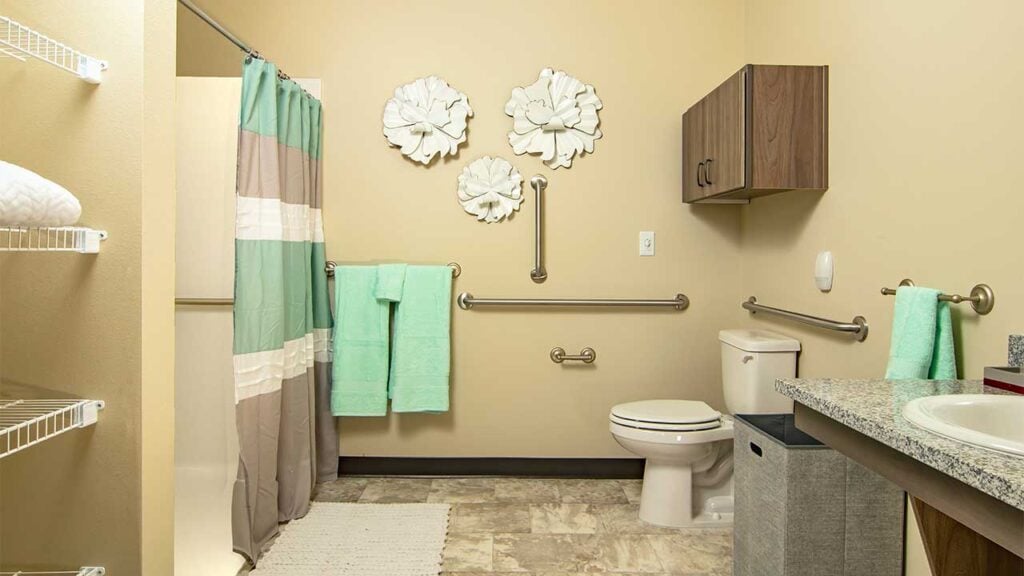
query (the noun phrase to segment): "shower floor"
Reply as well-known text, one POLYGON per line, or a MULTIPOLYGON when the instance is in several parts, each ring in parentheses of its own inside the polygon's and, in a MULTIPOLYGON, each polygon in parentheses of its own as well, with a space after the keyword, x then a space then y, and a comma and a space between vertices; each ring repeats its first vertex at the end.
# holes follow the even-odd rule
POLYGON ((444 560, 444 575, 461 576, 510 573, 565 576, 576 573, 595 573, 721 576, 732 574, 732 529, 669 529, 643 523, 637 518, 641 484, 639 480, 496 478, 439 478, 347 477, 319 486, 315 498, 319 501, 375 503, 450 502, 452 509, 444 560))

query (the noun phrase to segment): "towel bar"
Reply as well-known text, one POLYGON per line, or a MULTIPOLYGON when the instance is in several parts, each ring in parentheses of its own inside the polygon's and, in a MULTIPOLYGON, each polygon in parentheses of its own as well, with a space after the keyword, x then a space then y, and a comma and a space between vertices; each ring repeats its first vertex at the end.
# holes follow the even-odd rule
MULTIPOLYGON (((975 312, 981 315, 985 315, 991 312, 994 306, 994 293, 990 286, 982 283, 974 286, 971 291, 969 296, 963 296, 959 294, 940 294, 937 300, 959 304, 963 302, 970 302, 975 312)), ((882 295, 895 295, 897 290, 884 287, 880 290, 882 295)), ((900 282, 899 286, 906 287, 912 287, 916 284, 910 279, 905 279, 900 282)))

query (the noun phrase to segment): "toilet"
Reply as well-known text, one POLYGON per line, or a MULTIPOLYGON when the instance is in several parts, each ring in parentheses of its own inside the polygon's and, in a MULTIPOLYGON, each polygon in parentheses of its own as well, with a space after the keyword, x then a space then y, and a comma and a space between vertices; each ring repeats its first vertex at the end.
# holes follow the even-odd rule
MULTIPOLYGON (((609 413, 610 433, 623 448, 646 459, 639 515, 641 520, 657 525, 673 527, 731 525, 733 516, 732 460, 733 419, 700 401, 679 399, 635 401, 614 406, 609 413)), ((720 332, 723 389, 726 409, 732 414, 769 414, 792 413, 792 400, 776 392, 773 386, 777 378, 795 377, 797 354, 801 346, 797 340, 766 330, 731 329, 720 332)))

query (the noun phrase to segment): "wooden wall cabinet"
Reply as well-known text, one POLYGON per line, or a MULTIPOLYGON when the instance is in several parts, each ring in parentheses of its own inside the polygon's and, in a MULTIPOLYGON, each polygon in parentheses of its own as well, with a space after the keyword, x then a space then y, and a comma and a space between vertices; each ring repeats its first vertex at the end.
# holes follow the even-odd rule
POLYGON ((746 65, 682 115, 683 203, 745 203, 755 197, 792 190, 826 190, 828 186, 828 66, 811 66, 746 65))

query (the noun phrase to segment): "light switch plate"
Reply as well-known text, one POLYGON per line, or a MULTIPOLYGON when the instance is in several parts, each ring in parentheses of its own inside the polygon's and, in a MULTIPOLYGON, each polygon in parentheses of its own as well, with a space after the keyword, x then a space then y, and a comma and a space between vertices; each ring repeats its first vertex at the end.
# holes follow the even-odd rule
POLYGON ((639 234, 639 256, 655 256, 655 232, 651 231, 641 231, 639 234))

